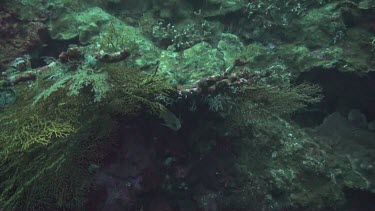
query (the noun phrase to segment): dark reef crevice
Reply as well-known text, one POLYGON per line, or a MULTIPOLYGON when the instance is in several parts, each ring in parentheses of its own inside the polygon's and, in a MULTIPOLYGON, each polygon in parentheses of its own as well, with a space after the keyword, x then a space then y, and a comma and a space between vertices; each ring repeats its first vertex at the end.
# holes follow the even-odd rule
POLYGON ((346 189, 344 192, 347 201, 346 202, 346 209, 344 210, 353 211, 370 210, 374 210, 375 204, 375 194, 368 191, 355 189, 346 189))
POLYGON ((45 59, 48 58, 58 58, 60 53, 65 51, 69 46, 74 45, 79 45, 80 43, 78 37, 70 40, 62 40, 64 41, 53 40, 49 35, 48 38, 47 36, 43 45, 39 50, 38 48, 37 56, 32 56, 31 61, 32 68, 42 67, 42 66, 46 65, 45 59))
POLYGON ((298 83, 305 81, 320 85, 322 88, 324 97, 321 103, 312 106, 296 114, 293 118, 295 121, 303 126, 315 126, 320 124, 323 120, 325 116, 337 111, 345 115, 352 109, 358 109, 364 114, 369 122, 375 120, 375 72, 363 73, 363 74, 340 72, 334 69, 328 70, 324 69, 306 72, 300 75, 300 77, 295 82, 298 83))

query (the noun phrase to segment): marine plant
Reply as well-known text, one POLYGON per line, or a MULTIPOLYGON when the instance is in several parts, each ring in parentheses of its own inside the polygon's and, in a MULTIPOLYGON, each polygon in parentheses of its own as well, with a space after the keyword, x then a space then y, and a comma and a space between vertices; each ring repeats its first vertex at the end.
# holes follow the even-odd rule
POLYGON ((99 72, 89 69, 78 69, 73 72, 65 72, 59 75, 55 72, 62 69, 54 69, 39 76, 36 82, 31 85, 21 84, 14 87, 19 98, 14 105, 4 110, 0 117, 0 176, 0 203, 2 209, 13 210, 83 209, 87 194, 91 187, 94 177, 89 171, 90 165, 100 166, 103 160, 109 153, 112 145, 116 143, 116 120, 119 114, 124 118, 133 118, 147 110, 149 115, 158 115, 166 110, 165 106, 157 100, 159 96, 167 96, 170 87, 155 73, 150 75, 139 71, 129 70, 118 64, 102 65, 99 72), (60 76, 56 80, 53 76, 60 76), (106 90, 102 92, 97 90, 106 90))
MULTIPOLYGON (((0 118, 2 130, 0 132, 0 164, 1 180, 0 185, 2 190, 0 196, 0 203, 3 209, 12 210, 39 210, 48 209, 48 204, 55 208, 59 203, 57 199, 68 193, 74 193, 79 190, 77 186, 69 189, 57 191, 60 187, 61 178, 69 176, 65 174, 69 170, 61 166, 69 166, 70 162, 74 159, 69 151, 70 147, 76 146, 77 140, 72 141, 74 134, 81 130, 78 119, 82 115, 78 112, 84 107, 83 100, 62 98, 61 92, 57 92, 49 99, 35 107, 31 106, 35 92, 27 86, 21 85, 15 88, 19 96, 16 104, 4 110, 0 118), (48 192, 50 189, 42 190, 42 183, 51 185, 50 188, 56 188, 54 193, 48 192)), ((71 204, 66 201, 61 199, 61 203, 65 206, 71 204)))
POLYGON ((100 101, 110 89, 107 82, 108 76, 106 73, 102 73, 94 70, 89 67, 85 66, 73 71, 67 72, 57 79, 57 81, 36 96, 34 100, 33 105, 34 105, 42 99, 45 99, 57 90, 67 88, 67 95, 72 96, 78 96, 84 87, 90 87, 93 92, 94 96, 94 101, 100 101))
POLYGON ((100 39, 101 43, 100 44, 104 50, 111 52, 115 52, 119 51, 123 48, 126 41, 126 39, 124 35, 116 28, 115 24, 115 20, 111 20, 110 24, 109 22, 109 27, 108 31, 105 35, 101 35, 103 39, 100 39))
POLYGON ((111 83, 116 84, 111 92, 109 93, 110 95, 105 103, 109 107, 112 112, 128 115, 129 114, 136 114, 142 111, 147 111, 149 114, 158 115, 166 109, 162 102, 158 99, 165 99, 169 98, 169 95, 173 89, 166 81, 163 77, 157 74, 157 68, 153 74, 149 75, 136 70, 129 70, 124 74, 124 70, 119 64, 111 64, 106 70, 111 76, 111 83))
POLYGON ((273 86, 259 85, 244 87, 237 93, 236 102, 241 106, 239 112, 243 115, 239 115, 246 118, 249 120, 254 119, 289 115, 313 103, 318 103, 322 99, 321 90, 319 86, 307 83, 303 83, 296 86, 286 84, 279 86, 273 86))
POLYGON ((322 99, 321 90, 319 86, 307 83, 303 83, 295 86, 285 83, 278 85, 269 85, 257 82, 237 87, 233 87, 225 92, 206 96, 203 101, 211 111, 223 114, 228 120, 236 122, 236 125, 242 126, 276 117, 284 117, 306 107, 311 104, 317 103, 322 99))
POLYGON ((99 37, 96 41, 96 43, 100 50, 111 53, 120 51, 126 48, 128 51, 135 52, 137 51, 139 46, 138 45, 136 40, 128 40, 131 38, 126 33, 119 22, 119 20, 112 18, 114 19, 111 19, 108 25, 106 30, 99 35, 99 37))

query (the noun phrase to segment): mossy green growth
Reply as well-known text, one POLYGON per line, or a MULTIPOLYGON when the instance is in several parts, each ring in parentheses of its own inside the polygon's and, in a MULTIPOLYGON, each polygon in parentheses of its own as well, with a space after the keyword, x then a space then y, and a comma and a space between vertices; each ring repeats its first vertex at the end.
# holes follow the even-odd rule
POLYGON ((85 99, 69 98, 60 91, 54 93, 49 98, 35 106, 31 106, 36 89, 31 88, 25 85, 20 85, 15 87, 18 98, 16 104, 4 110, 0 117, 0 125, 2 129, 0 133, 0 200, 1 208, 8 210, 50 210, 56 208, 66 208, 72 204, 77 205, 83 203, 83 198, 64 199, 65 194, 77 196, 83 194, 81 185, 85 184, 86 178, 81 178, 85 171, 81 169, 70 170, 76 168, 72 161, 79 155, 71 150, 79 146, 80 140, 75 138, 77 133, 82 130, 82 124, 79 120, 83 114, 87 114, 85 109, 90 110, 85 104, 85 99), (71 185, 62 180, 69 177, 69 182, 76 182, 79 184, 71 185), (75 200, 71 203, 69 200, 75 200), (64 185, 69 187, 62 187, 64 185))
POLYGON ((68 72, 63 75, 54 83, 52 85, 41 92, 34 98, 33 105, 34 105, 42 99, 45 99, 53 93, 61 89, 67 89, 66 91, 67 95, 72 96, 79 96, 81 92, 82 92, 84 88, 90 87, 93 95, 94 95, 94 101, 100 101, 110 89, 108 83, 107 84, 108 75, 105 73, 98 72, 88 67, 82 67, 73 72, 68 72))
MULTIPOLYGON (((77 109, 68 109, 66 105, 75 105, 72 101, 61 104, 56 102, 52 104, 50 100, 40 104, 38 107, 32 107, 31 103, 33 100, 33 91, 26 86, 22 85, 16 88, 16 93, 18 93, 18 97, 16 104, 7 109, 4 110, 0 117, 0 124, 2 128, 0 132, 0 145, 1 147, 0 156, 5 156, 12 153, 26 151, 34 145, 46 145, 52 141, 69 136, 69 135, 77 130, 77 123, 75 119, 78 115, 77 109)), ((60 97, 61 92, 56 94, 52 99, 56 100, 56 98, 60 97)))
POLYGON ((311 104, 319 102, 322 98, 320 86, 304 83, 297 86, 293 86, 286 84, 275 86, 268 85, 261 83, 257 83, 255 84, 249 85, 237 88, 228 93, 215 96, 210 96, 210 98, 206 98, 206 102, 211 110, 220 112, 237 126, 245 126, 249 124, 267 120, 273 118, 279 118, 293 113, 311 104))
POLYGON ((168 97, 173 89, 166 81, 166 79, 158 74, 157 70, 152 74, 144 73, 138 70, 127 70, 119 64, 112 64, 107 66, 105 71, 111 76, 110 82, 112 85, 112 90, 107 98, 103 103, 111 113, 134 116, 140 114, 140 112, 158 116, 167 108, 163 105, 172 100, 168 97))
POLYGON ((75 72, 66 72, 61 74, 57 80, 46 80, 47 76, 60 75, 56 72, 43 73, 32 86, 22 84, 14 87, 18 97, 15 104, 5 109, 0 116, 0 181, 0 205, 3 210, 82 210, 84 205, 87 194, 92 184, 94 177, 89 171, 90 164, 101 165, 104 158, 111 151, 111 146, 117 142, 116 133, 116 121, 119 116, 129 118, 133 118, 141 114, 158 115, 167 108, 163 105, 171 89, 156 72, 150 75, 139 71, 131 71, 118 64, 102 65, 96 72, 90 73, 80 69, 75 72), (93 79, 98 73, 102 77, 99 84, 93 79), (112 87, 104 92, 100 92, 101 87, 112 87), (97 101, 97 93, 102 97, 97 101))
MULTIPOLYGON (((80 209, 84 206, 85 200, 94 178, 88 169, 91 163, 100 165, 110 146, 113 143, 110 138, 109 132, 111 128, 104 128, 107 133, 103 133, 103 128, 93 126, 97 123, 91 122, 75 133, 63 139, 60 139, 46 145, 32 147, 19 153, 9 154, 7 158, 2 160, 0 164, 1 180, 1 186, 3 189, 0 196, 0 202, 5 210, 33 210, 80 209), (99 131, 95 132, 96 128, 99 131)), ((100 120, 104 125, 105 120, 100 120)))

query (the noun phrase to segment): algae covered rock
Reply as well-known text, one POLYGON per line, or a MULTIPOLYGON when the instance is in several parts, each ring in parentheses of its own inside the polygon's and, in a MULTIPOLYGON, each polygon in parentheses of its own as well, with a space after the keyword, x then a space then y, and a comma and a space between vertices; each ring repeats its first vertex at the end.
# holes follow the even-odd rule
POLYGON ((169 51, 162 51, 160 59, 159 70, 162 74, 167 75, 173 85, 190 85, 199 80, 205 77, 217 74, 223 73, 225 69, 224 61, 222 57, 222 53, 218 50, 211 47, 207 42, 202 42, 180 53, 173 52, 169 51))
POLYGON ((333 43, 335 43, 342 39, 344 35, 344 31, 346 27, 341 18, 341 12, 336 9, 337 4, 330 4, 320 8, 311 10, 303 17, 299 21, 302 30, 300 35, 300 39, 303 40, 304 44, 309 47, 324 47, 333 43))
POLYGON ((180 18, 187 17, 193 13, 193 8, 190 2, 189 1, 179 0, 155 0, 153 1, 154 5, 153 6, 155 11, 158 11, 160 17, 163 18, 171 18, 176 19, 180 18))
POLYGON ((125 48, 132 52, 133 57, 129 65, 141 68, 156 64, 159 53, 159 49, 150 41, 142 35, 139 29, 127 25, 98 7, 93 7, 80 12, 76 12, 68 13, 64 16, 52 22, 50 28, 51 38, 58 40, 67 40, 78 39, 81 44, 92 44, 90 48, 96 51, 102 50, 106 52, 113 52, 120 51, 125 48))
POLYGON ((362 0, 364 1, 360 1, 358 5, 359 8, 362 9, 373 9, 375 6, 375 1, 373 0, 362 0))
POLYGON ((285 45, 281 47, 278 51, 278 55, 284 62, 287 66, 294 77, 298 77, 300 73, 310 71, 316 69, 336 69, 342 72, 367 72, 372 70, 373 63, 371 59, 373 56, 364 52, 367 52, 359 46, 356 42, 349 40, 343 47, 337 46, 332 46, 325 48, 320 48, 312 50, 308 48, 303 45, 285 45))
POLYGON ((51 38, 59 40, 69 40, 73 39, 78 38, 81 43, 86 44, 90 42, 94 36, 97 36, 105 25, 107 25, 111 20, 112 16, 100 8, 95 7, 93 8, 89 8, 81 12, 74 12, 68 13, 61 17, 51 23, 50 30, 51 38))
MULTIPOLYGON (((325 69, 334 68, 344 72, 366 72, 372 69, 373 63, 373 56, 371 42, 373 35, 367 30, 357 26, 353 28, 353 22, 360 21, 360 18, 355 18, 355 9, 347 9, 353 7, 353 3, 349 5, 336 3, 331 3, 315 9, 309 10, 298 22, 302 30, 298 39, 303 46, 305 46, 305 50, 294 51, 297 49, 295 48, 290 49, 299 55, 295 63, 299 62, 303 66, 311 66, 320 67, 325 69), (308 58, 309 50, 312 58, 308 58), (302 61, 304 56, 306 60, 302 61)), ((304 67, 297 65, 301 71, 304 67)), ((369 1, 362 1, 359 6, 365 2, 369 1)))
POLYGON ((231 34, 227 33, 223 33, 221 36, 221 39, 218 44, 218 50, 223 54, 223 58, 225 63, 225 69, 232 68, 234 65, 235 60, 239 58, 242 52, 245 48, 244 44, 241 41, 236 35, 231 34))
POLYGON ((345 40, 348 41, 341 46, 337 45, 313 49, 307 47, 307 46, 296 43, 279 45, 272 48, 256 43, 247 45, 240 58, 248 62, 247 66, 251 68, 250 71, 255 72, 268 70, 272 72, 271 77, 276 74, 280 75, 284 78, 294 79, 299 77, 301 73, 312 71, 319 69, 326 69, 324 70, 336 69, 342 72, 366 72, 371 71, 374 64, 372 54, 366 53, 366 49, 362 48, 358 42, 354 42, 354 37, 366 37, 366 33, 359 33, 358 30, 350 30, 345 40))
POLYGON ((131 54, 130 58, 127 63, 129 67, 146 69, 151 66, 155 66, 157 62, 160 55, 160 49, 156 47, 156 45, 142 35, 139 29, 125 24, 123 22, 116 19, 112 19, 106 26, 104 26, 99 36, 94 37, 93 42, 94 43, 93 48, 107 52, 117 52, 123 49, 127 49, 131 54))
POLYGON ((246 6, 246 2, 245 1, 237 0, 210 0, 206 1, 203 7, 203 10, 201 10, 203 16, 208 17, 219 16, 223 16, 230 13, 237 12, 244 8, 246 6))
POLYGON ((366 124, 363 118, 360 123, 353 121, 353 115, 363 115, 357 110, 351 110, 348 115, 348 117, 345 117, 338 112, 335 112, 329 115, 324 119, 323 123, 308 133, 313 134, 316 138, 318 143, 325 145, 330 145, 337 155, 335 157, 337 164, 341 163, 349 162, 349 165, 339 171, 336 166, 329 171, 334 182, 339 182, 344 186, 348 188, 356 188, 370 191, 374 193, 375 189, 373 176, 375 172, 373 164, 374 162, 374 150, 375 144, 373 141, 375 138, 375 134, 362 125, 360 124, 366 124))

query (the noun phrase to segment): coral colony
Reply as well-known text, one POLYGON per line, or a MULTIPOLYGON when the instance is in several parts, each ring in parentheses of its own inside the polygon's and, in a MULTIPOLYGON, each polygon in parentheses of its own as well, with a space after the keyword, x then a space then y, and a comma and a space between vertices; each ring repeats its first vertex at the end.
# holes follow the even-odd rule
POLYGON ((0 211, 180 211, 325 210, 362 211, 375 210, 375 0, 277 0, 206 0, 202 1, 174 0, 1 0, 0 8, 0 211))

